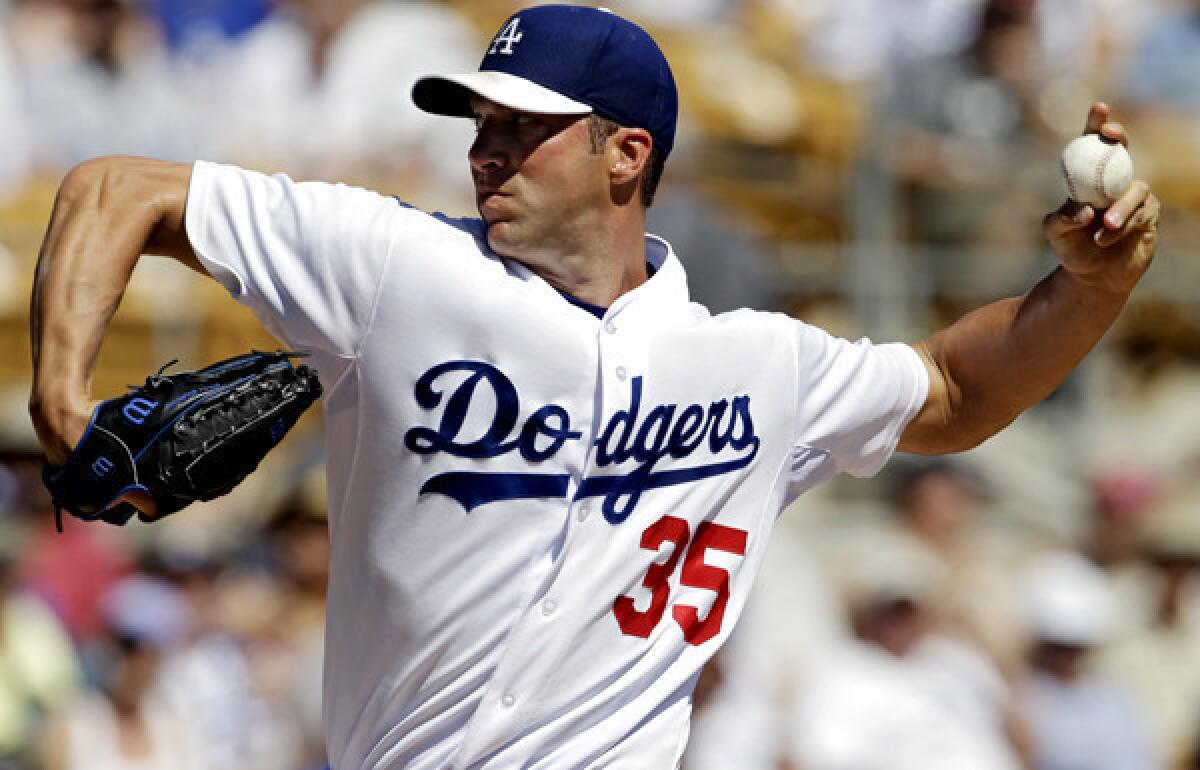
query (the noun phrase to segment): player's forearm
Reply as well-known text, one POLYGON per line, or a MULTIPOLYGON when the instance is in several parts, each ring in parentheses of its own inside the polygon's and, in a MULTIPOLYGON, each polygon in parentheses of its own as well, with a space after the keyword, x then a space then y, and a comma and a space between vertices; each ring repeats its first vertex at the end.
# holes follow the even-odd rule
POLYGON ((922 352, 941 371, 947 391, 945 418, 925 429, 932 435, 906 437, 923 451, 959 451, 977 445, 1013 421, 1023 411, 1049 395, 1096 344, 1120 312, 1129 294, 1098 289, 1080 282, 1060 267, 1023 297, 1001 300, 976 310, 922 343, 922 352))
POLYGON ((57 387, 87 392, 91 369, 104 332, 122 296, 130 274, 157 219, 152 208, 128 200, 131 191, 120 178, 120 172, 104 161, 93 161, 72 169, 59 189, 35 273, 31 311, 31 325, 35 395, 57 387))
POLYGON ((182 217, 183 200, 146 170, 157 169, 156 162, 124 158, 92 160, 73 169, 60 186, 36 268, 31 307, 31 330, 34 374, 30 409, 39 432, 65 418, 65 413, 78 411, 79 404, 89 398, 91 372, 105 332, 121 298, 139 256, 162 238, 159 230, 177 226, 167 220, 169 216, 182 217))

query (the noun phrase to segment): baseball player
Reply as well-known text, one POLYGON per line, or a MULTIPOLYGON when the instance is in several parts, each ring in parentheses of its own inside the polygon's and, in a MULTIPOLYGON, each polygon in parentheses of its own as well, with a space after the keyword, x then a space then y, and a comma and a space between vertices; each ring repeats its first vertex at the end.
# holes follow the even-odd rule
MULTIPOLYGON (((418 108, 474 120, 479 132, 468 153, 480 217, 461 219, 427 213, 364 189, 288 179, 205 162, 187 166, 131 157, 84 162, 65 177, 49 226, 34 291, 35 379, 30 408, 50 462, 61 462, 88 422, 90 369, 110 316, 140 253, 168 254, 218 281, 287 344, 310 350, 323 382, 332 547, 324 694, 328 753, 334 770, 417 768, 673 768, 688 738, 690 696, 699 670, 729 634, 742 610, 775 519, 787 502, 840 471, 863 477, 877 472, 895 449, 940 454, 976 445, 1051 391, 1104 333, 1152 257, 1159 204, 1141 181, 1104 213, 1068 206, 1046 218, 1045 231, 1062 265, 1025 296, 990 304, 918 345, 850 343, 782 315, 745 310, 716 316, 689 300, 685 270, 668 243, 644 232, 645 213, 675 135, 677 100, 671 69, 653 40, 638 26, 602 10, 550 5, 513 14, 489 44, 478 72, 421 79, 412 93, 418 108)), ((1087 130, 1124 138, 1099 103, 1088 116, 1087 130)))

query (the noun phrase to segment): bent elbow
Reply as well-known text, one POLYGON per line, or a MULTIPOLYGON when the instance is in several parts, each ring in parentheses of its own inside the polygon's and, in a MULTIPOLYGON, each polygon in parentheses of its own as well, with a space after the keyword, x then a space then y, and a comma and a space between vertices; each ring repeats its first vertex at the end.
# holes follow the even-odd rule
POLYGON ((1016 415, 1000 421, 991 421, 981 424, 966 426, 956 431, 948 431, 948 447, 944 454, 964 452, 978 447, 1014 422, 1016 415))
POLYGON ((973 419, 968 415, 948 415, 945 419, 935 423, 928 422, 908 432, 899 445, 899 450, 923 455, 936 456, 952 454, 968 451, 979 446, 1013 422, 1015 416, 1001 421, 973 419))
POLYGON ((74 205, 84 204, 99 207, 112 205, 115 192, 121 187, 122 171, 122 158, 114 156, 101 156, 80 162, 70 169, 63 178, 58 191, 58 200, 59 204, 74 205))
POLYGON ((120 170, 123 165, 127 165, 133 159, 120 156, 97 156, 80 162, 67 171, 60 188, 71 190, 93 187, 113 177, 114 173, 120 170))
POLYGON ((137 204, 152 204, 157 199, 154 172, 161 166, 165 167, 178 165, 141 157, 109 155, 91 158, 78 163, 67 172, 59 188, 59 198, 65 202, 86 202, 100 208, 109 208, 137 204))

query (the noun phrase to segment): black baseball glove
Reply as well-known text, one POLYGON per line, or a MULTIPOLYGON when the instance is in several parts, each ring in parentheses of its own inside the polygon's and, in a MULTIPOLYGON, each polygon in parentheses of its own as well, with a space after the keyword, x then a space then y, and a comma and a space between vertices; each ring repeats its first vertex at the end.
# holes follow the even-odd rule
POLYGON ((142 492, 154 500, 157 518, 173 513, 198 500, 209 500, 228 493, 249 474, 323 392, 315 372, 305 365, 293 366, 291 358, 301 354, 286 352, 265 353, 255 351, 194 371, 164 376, 165 367, 123 396, 103 402, 94 411, 83 437, 62 466, 45 465, 42 478, 51 494, 60 531, 62 509, 84 520, 101 520, 123 526, 136 512, 144 521, 146 516, 128 501, 113 502, 129 492, 142 492))

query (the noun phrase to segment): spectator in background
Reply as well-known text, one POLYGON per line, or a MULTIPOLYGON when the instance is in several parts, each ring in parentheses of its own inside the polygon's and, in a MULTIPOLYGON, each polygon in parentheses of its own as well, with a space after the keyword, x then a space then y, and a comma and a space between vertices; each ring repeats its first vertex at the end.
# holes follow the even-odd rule
POLYGON ((326 589, 329 577, 329 535, 325 507, 325 477, 323 465, 307 474, 299 489, 273 519, 266 533, 280 577, 288 588, 286 604, 281 617, 282 644, 291 661, 288 680, 281 685, 281 692, 293 710, 304 740, 303 754, 310 764, 324 757, 323 727, 321 722, 326 589))
POLYGON ((203 745, 189 732, 190 720, 152 696, 164 654, 182 638, 190 621, 185 602, 176 590, 161 581, 144 576, 132 576, 118 583, 103 599, 102 609, 108 635, 103 641, 104 665, 99 669, 100 689, 85 691, 53 713, 43 740, 41 761, 45 770, 201 770, 203 745))
POLYGON ((239 38, 267 17, 272 0, 162 0, 143 0, 142 4, 146 11, 155 18, 162 27, 167 44, 172 51, 190 52, 202 55, 205 50, 224 41, 239 38))
POLYGON ((805 770, 1016 770, 1021 766, 1008 730, 1008 692, 1000 673, 977 648, 936 633, 931 603, 945 572, 927 550, 914 547, 910 540, 882 536, 842 560, 853 637, 823 661, 803 684, 791 733, 793 760, 805 770))
POLYGON ((62 621, 76 644, 85 646, 105 631, 104 620, 100 607, 101 599, 115 583, 130 573, 133 563, 129 542, 121 537, 117 529, 86 526, 69 522, 62 533, 55 532, 53 512, 42 509, 33 512, 31 530, 20 559, 19 573, 22 583, 32 592, 44 599, 62 621))
MULTIPOLYGON (((976 30, 976 19, 988 0, 763 0, 809 27, 810 55, 816 68, 837 78, 860 81, 887 77, 894 67, 903 67, 922 60, 959 54, 970 46, 976 30)), ((1039 54, 1055 73, 1085 75, 1099 63, 1095 59, 1114 45, 1118 50, 1127 44, 1127 37, 1153 21, 1172 0, 1051 0, 1025 3, 1034 9, 1039 54)))
POLYGON ((1112 638, 1119 639, 1139 632, 1152 624, 1157 587, 1155 578, 1145 563, 1143 541, 1147 518, 1162 497, 1163 481, 1155 474, 1130 461, 1124 468, 1107 470, 1092 478, 1092 501, 1089 526, 1081 546, 1082 553, 1105 572, 1113 598, 1109 632, 1112 638))
MULTIPOLYGON (((30 743, 43 715, 74 693, 82 683, 76 654, 62 626, 42 600, 20 589, 17 583, 11 553, 0 553, 0 768, 27 766, 30 743)), ((5 531, 6 547, 12 547, 12 531, 5 531)))
POLYGON ((901 183, 911 239, 942 250, 943 259, 928 266, 930 279, 987 287, 989 293, 1029 280, 1027 274, 1042 267, 1032 264, 1041 250, 1032 237, 1037 228, 1013 226, 1016 221, 1039 222, 1039 212, 1060 202, 1063 197, 1057 171, 1058 137, 1048 138, 1036 105, 1048 74, 1040 54, 1034 0, 988 0, 982 11, 976 35, 964 52, 921 61, 895 70, 887 90, 886 111, 893 123, 883 126, 880 140, 884 161, 901 183), (966 260, 977 249, 1005 254, 1002 260, 994 253, 966 260))
POLYGON ((296 723, 285 705, 268 700, 256 689, 249 661, 234 635, 222 626, 219 612, 222 566, 216 559, 176 551, 164 551, 153 568, 178 587, 187 604, 192 621, 187 636, 165 656, 153 696, 176 713, 187 715, 200 749, 204 770, 297 770, 301 754, 296 723))
POLYGON ((896 485, 894 502, 900 520, 907 531, 947 562, 957 562, 967 557, 962 551, 968 547, 969 533, 975 524, 976 514, 981 511, 985 500, 981 481, 964 467, 945 460, 936 460, 913 465, 901 476, 896 485))
POLYGON ((1076 553, 1062 551, 1043 554, 1024 572, 1022 588, 1026 625, 1030 637, 1029 670, 1022 706, 1032 733, 1033 770, 1162 770, 1158 760, 1154 757, 1142 714, 1123 690, 1091 669, 1090 658, 1109 638, 1113 616, 1113 594, 1104 573, 1076 553))
POLYGON ((220 158, 283 169, 296 176, 333 175, 361 183, 401 184, 404 193, 422 197, 433 206, 465 214, 474 203, 468 168, 459 150, 470 142, 470 123, 449 124, 409 108, 409 93, 417 77, 432 71, 472 70, 477 64, 479 42, 462 18, 448 6, 432 2, 366 2, 362 0, 281 0, 269 18, 235 43, 214 67, 212 74, 221 85, 221 103, 208 110, 209 133, 223 136, 227 143, 217 151, 220 158))
POLYGON ((1151 109, 1192 113, 1200 112, 1200 78, 1196 77, 1200 69, 1200 2, 1190 0, 1174 13, 1165 16, 1147 30, 1143 39, 1136 46, 1124 77, 1124 97, 1131 105, 1151 109))
POLYGON ((26 2, 12 14, 10 33, 14 42, 18 74, 33 133, 37 163, 48 169, 60 170, 98 154, 128 154, 192 160, 196 139, 185 99, 181 98, 159 27, 130 0, 64 0, 60 2, 26 2))
MULTIPOLYGON (((1115 505, 1134 514, 1145 512, 1159 490, 1192 481, 1200 464, 1200 410, 1194 409, 1195 395, 1200 388, 1200 327, 1191 308, 1159 299, 1142 301, 1125 313, 1104 355, 1097 356, 1093 365, 1096 369, 1092 416, 1081 425, 1080 446, 1086 449, 1085 462, 1099 482, 1109 488, 1103 494, 1115 505)), ((1171 161, 1186 172, 1187 160, 1177 154, 1171 161)), ((1185 274, 1170 278, 1183 285, 1192 284, 1185 274)), ((1128 552, 1138 544, 1130 542, 1124 550, 1128 552)), ((1159 149, 1169 153, 1169 145, 1159 149)))
POLYGON ((1130 57, 1148 30, 1192 0, 1073 0, 1069 2, 1044 2, 1040 13, 1045 19, 1051 44, 1050 54, 1061 61, 1069 57, 1069 64, 1089 66, 1092 82, 1110 87, 1117 85, 1130 57), (1076 43, 1076 49, 1072 50, 1071 42, 1076 43), (1088 42, 1085 36, 1092 36, 1088 42))
MULTIPOLYGON (((954 54, 968 46, 981 0, 832 0, 826 3, 808 32, 808 56, 816 70, 840 80, 867 81, 886 75, 896 67, 903 67, 915 61, 954 54)), ((804 6, 812 0, 771 0, 786 11, 789 5, 804 6)))
POLYGON ((1139 566, 1142 554, 1142 542, 1145 520, 1162 495, 1162 481, 1154 474, 1127 465, 1123 470, 1113 470, 1097 475, 1092 481, 1092 525, 1082 549, 1090 560, 1112 574, 1127 566, 1139 566))
POLYGON ((1001 536, 984 528, 987 516, 985 491, 981 480, 961 464, 948 461, 929 461, 913 465, 899 476, 894 493, 894 505, 902 530, 939 561, 946 574, 934 598, 941 630, 980 645, 1008 672, 1014 671, 1019 662, 1021 641, 1017 632, 1019 611, 1011 584, 1011 565, 1020 558, 1027 545, 1013 535, 1001 536))
POLYGON ((1143 710, 1158 755, 1166 759, 1169 768, 1182 768, 1192 757, 1200 736, 1200 496, 1195 489, 1181 489, 1169 495, 1152 509, 1142 530, 1141 551, 1154 593, 1147 603, 1150 616, 1144 625, 1110 644, 1098 657, 1098 668, 1129 689, 1143 710))
POLYGON ((666 3, 659 0, 622 0, 612 6, 622 14, 646 25, 686 28, 699 28, 709 25, 730 22, 736 15, 739 4, 736 0, 672 0, 666 3))
POLYGON ((21 188, 32 168, 33 157, 31 132, 24 105, 21 100, 19 82, 9 39, 5 32, 9 25, 10 8, 7 2, 0 0, 0 113, 4 118, 0 123, 0 146, 5 149, 0 155, 0 204, 21 188))
POLYGON ((1042 0, 1036 3, 1035 17, 1039 35, 1041 53, 1048 71, 1055 75, 1098 78, 1094 81, 1110 88, 1113 60, 1119 60, 1131 34, 1150 21, 1163 6, 1176 0, 1042 0))

